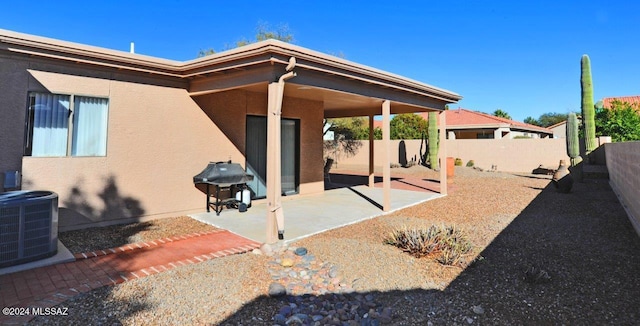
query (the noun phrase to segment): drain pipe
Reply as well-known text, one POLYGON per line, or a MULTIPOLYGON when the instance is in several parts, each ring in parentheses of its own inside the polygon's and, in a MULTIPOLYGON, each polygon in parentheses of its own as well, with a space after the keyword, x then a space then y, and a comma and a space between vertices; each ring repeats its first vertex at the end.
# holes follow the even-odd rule
MULTIPOLYGON (((296 76, 296 74, 293 70, 296 64, 296 60, 295 57, 291 57, 286 68, 287 73, 283 74, 278 80, 277 97, 276 105, 274 115, 276 115, 276 126, 275 145, 279 147, 281 140, 281 128, 280 124, 281 118, 281 114, 284 92, 285 81, 296 76)), ((278 234, 278 240, 284 240, 284 215, 281 203, 282 191, 281 186, 281 155, 276 155, 275 170, 276 168, 276 175, 280 176, 278 181, 275 186, 275 196, 273 204, 270 208, 270 213, 275 215, 278 234)), ((281 152, 281 149, 277 152, 281 152)))

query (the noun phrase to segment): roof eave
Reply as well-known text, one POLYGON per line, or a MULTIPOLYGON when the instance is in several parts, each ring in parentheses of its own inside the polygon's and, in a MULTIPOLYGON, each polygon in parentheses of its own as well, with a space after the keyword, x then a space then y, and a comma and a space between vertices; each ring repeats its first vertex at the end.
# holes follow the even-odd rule
POLYGON ((266 55, 272 63, 287 64, 286 59, 292 56, 301 61, 300 66, 309 69, 323 70, 350 78, 356 76, 364 82, 436 98, 448 103, 455 103, 463 98, 458 94, 394 74, 291 44, 271 39, 255 43, 207 56, 183 62, 169 60, 121 51, 114 50, 9 31, 0 29, 0 44, 5 43, 9 51, 25 54, 84 63, 159 74, 182 78, 187 78, 219 68, 223 70, 236 68, 230 63, 244 61, 244 67, 264 63, 266 55))

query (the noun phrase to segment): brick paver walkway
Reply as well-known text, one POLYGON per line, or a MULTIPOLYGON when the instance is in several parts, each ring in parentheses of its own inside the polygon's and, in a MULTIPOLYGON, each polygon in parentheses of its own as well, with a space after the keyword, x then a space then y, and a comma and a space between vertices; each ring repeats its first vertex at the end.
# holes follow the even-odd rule
MULTIPOLYGON (((31 308, 45 308, 57 305, 76 295, 107 285, 113 285, 169 270, 175 267, 197 263, 216 258, 249 251, 259 247, 259 243, 224 230, 169 238, 82 254, 76 254, 77 261, 33 269, 0 276, 0 307, 31 308)), ((7 316, 4 310, 0 317, 0 324, 22 324, 33 318, 33 314, 22 316, 7 316)))

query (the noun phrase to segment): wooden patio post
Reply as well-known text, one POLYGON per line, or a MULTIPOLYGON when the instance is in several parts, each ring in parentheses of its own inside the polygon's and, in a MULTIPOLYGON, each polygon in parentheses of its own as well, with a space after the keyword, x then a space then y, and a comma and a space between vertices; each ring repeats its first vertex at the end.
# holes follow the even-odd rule
POLYGON ((391 206, 390 203, 390 158, 391 154, 390 141, 390 100, 384 100, 382 105, 383 127, 382 125, 383 153, 383 198, 383 211, 389 211, 391 206))
POLYGON ((438 153, 440 165, 440 194, 447 195, 447 164, 446 157, 447 159, 446 142, 446 122, 445 109, 439 113, 439 153, 438 153))
POLYGON ((369 183, 368 181, 369 187, 373 188, 374 186, 375 181, 374 170, 374 117, 373 115, 369 115, 369 183))

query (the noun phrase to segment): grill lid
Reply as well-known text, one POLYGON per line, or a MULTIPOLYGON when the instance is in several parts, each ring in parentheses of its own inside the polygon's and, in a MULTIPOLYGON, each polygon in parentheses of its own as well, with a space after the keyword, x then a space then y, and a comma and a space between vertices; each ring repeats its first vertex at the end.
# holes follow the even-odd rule
POLYGON ((246 173, 240 164, 236 163, 232 163, 230 162, 212 162, 200 173, 193 177, 194 183, 205 183, 224 186, 235 184, 242 184, 253 180, 253 176, 246 173))

